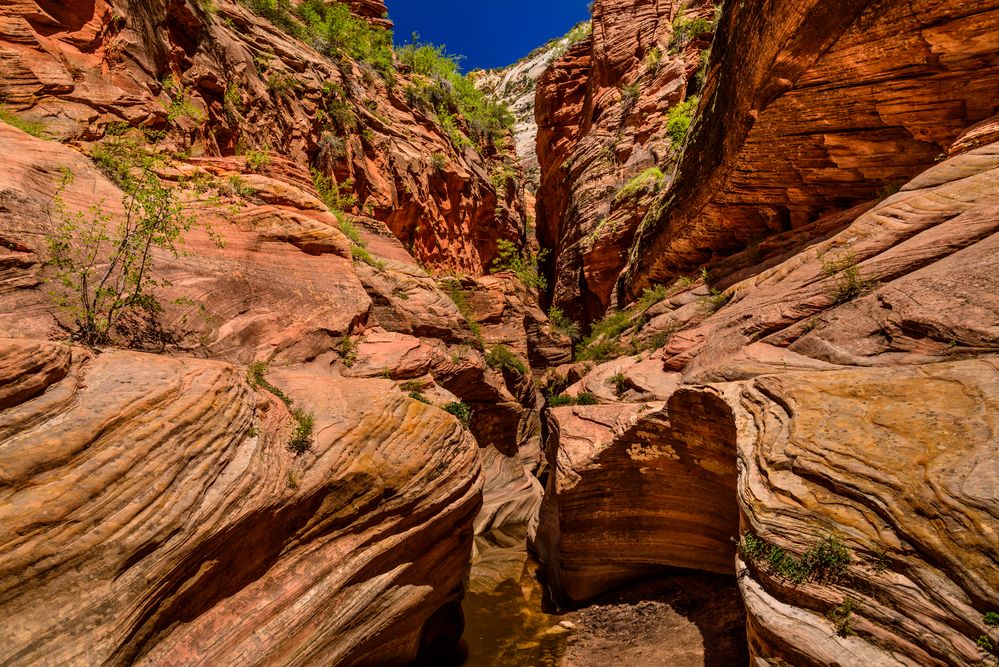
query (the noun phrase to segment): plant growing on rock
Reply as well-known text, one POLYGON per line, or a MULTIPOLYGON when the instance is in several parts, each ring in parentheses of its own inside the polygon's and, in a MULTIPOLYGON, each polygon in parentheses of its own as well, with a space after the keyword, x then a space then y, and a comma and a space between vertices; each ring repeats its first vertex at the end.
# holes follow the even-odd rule
POLYGON ((841 604, 829 610, 826 617, 833 622, 838 636, 845 638, 856 634, 852 627, 852 618, 855 607, 855 603, 850 597, 846 597, 841 604))
POLYGON ((737 545, 738 551, 743 558, 772 575, 795 584, 800 584, 807 581, 834 582, 844 577, 851 562, 851 558, 848 548, 834 536, 828 535, 807 550, 801 557, 797 557, 778 546, 770 543, 747 531, 737 545))
POLYGON ((497 244, 497 256, 491 269, 491 273, 496 273, 504 271, 512 271, 522 283, 529 288, 543 290, 548 286, 546 280, 539 270, 539 263, 543 261, 548 251, 544 249, 535 254, 519 250, 514 243, 504 239, 500 239, 497 244))
POLYGON ((76 326, 74 338, 90 345, 109 344, 113 332, 123 319, 139 312, 154 314, 163 310, 154 291, 167 283, 153 276, 152 263, 154 253, 161 251, 178 258, 184 234, 195 226, 196 218, 186 212, 180 195, 186 188, 170 188, 162 184, 155 172, 165 161, 145 150, 136 142, 120 137, 112 137, 94 149, 93 158, 96 165, 122 189, 123 217, 117 222, 104 209, 104 202, 98 202, 85 211, 71 212, 62 196, 74 179, 73 173, 66 169, 50 206, 50 216, 55 230, 47 237, 54 286, 52 295, 58 305, 73 318, 76 326))
POLYGON ((340 339, 337 348, 339 354, 342 362, 346 367, 350 368, 356 363, 358 354, 358 343, 352 339, 348 334, 340 339))
POLYGON ((825 275, 836 278, 835 288, 832 294, 832 298, 835 305, 846 303, 854 299, 867 294, 877 289, 879 282, 872 280, 866 280, 861 277, 856 257, 853 252, 849 251, 837 257, 831 257, 823 259, 822 270, 825 275))
POLYGON ((683 12, 684 7, 681 7, 674 19, 672 25, 672 33, 669 45, 669 51, 674 54, 678 53, 691 41, 699 36, 713 31, 714 27, 713 21, 705 18, 688 18, 683 12))
POLYGON ((411 398, 417 401, 428 405, 432 405, 432 402, 428 399, 427 399, 423 393, 417 390, 413 390, 408 393, 409 398, 411 398))
POLYGON ((547 398, 547 407, 551 408, 565 406, 582 406, 597 405, 599 402, 596 396, 589 392, 581 392, 574 397, 566 394, 561 394, 547 398))
POLYGON ((499 371, 508 370, 513 371, 523 375, 528 375, 528 369, 522 361, 511 351, 503 345, 497 345, 490 350, 486 356, 486 362, 489 367, 499 371))
POLYGON ((655 192, 661 188, 665 180, 665 175, 658 167, 654 166, 643 171, 631 179, 617 191, 614 197, 615 202, 631 199, 637 196, 655 192))
POLYGON ((667 133, 670 138, 673 147, 674 153, 678 152, 684 141, 688 133, 700 99, 696 96, 691 96, 684 101, 670 109, 667 116, 667 133))
POLYGON ((260 387, 268 391, 283 402, 287 406, 291 406, 292 400, 281 390, 267 381, 266 376, 268 365, 264 362, 255 362, 248 367, 246 378, 249 385, 254 389, 260 387))
POLYGON ((292 432, 289 442, 289 448, 297 455, 303 454, 310 449, 313 442, 314 420, 314 416, 299 409, 292 410, 292 416, 295 422, 295 427, 292 432))
POLYGON ((451 402, 442 407, 444 410, 458 419, 464 428, 468 428, 474 412, 470 406, 462 402, 451 402))
POLYGON ((0 103, 0 121, 23 131, 28 134, 37 138, 46 138, 45 126, 42 122, 29 121, 24 119, 12 112, 4 105, 0 103))
POLYGON ((626 375, 620 372, 610 377, 608 381, 614 389, 615 395, 620 396, 622 395, 631 388, 631 384, 626 375))
POLYGON ((568 337, 574 341, 578 340, 581 334, 581 328, 578 322, 568 317, 560 307, 552 306, 549 311, 548 315, 551 326, 555 331, 568 337))

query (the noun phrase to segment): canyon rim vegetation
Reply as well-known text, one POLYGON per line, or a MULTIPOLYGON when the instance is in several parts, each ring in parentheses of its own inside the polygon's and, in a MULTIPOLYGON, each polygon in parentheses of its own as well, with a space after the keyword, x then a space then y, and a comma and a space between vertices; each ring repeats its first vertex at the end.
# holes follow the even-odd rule
POLYGON ((390 6, 379 0, 11 0, 0 7, 0 509, 0 664, 408 665, 654 665, 999 665, 999 3, 988 0, 593 0, 589 20, 502 70, 464 72, 446 48, 421 39, 394 40, 390 6), (482 644, 466 619, 503 619, 505 633, 482 644))

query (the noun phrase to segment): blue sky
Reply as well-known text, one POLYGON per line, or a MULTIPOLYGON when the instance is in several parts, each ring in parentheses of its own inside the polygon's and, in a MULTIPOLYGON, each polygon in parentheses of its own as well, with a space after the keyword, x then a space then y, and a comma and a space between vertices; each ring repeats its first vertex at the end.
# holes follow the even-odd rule
POLYGON ((588 0, 386 0, 390 17, 395 23, 395 43, 401 44, 409 41, 411 33, 418 32, 422 40, 446 45, 449 53, 463 55, 462 68, 466 71, 478 68, 493 68, 511 64, 551 38, 564 34, 577 23, 588 18, 588 0))

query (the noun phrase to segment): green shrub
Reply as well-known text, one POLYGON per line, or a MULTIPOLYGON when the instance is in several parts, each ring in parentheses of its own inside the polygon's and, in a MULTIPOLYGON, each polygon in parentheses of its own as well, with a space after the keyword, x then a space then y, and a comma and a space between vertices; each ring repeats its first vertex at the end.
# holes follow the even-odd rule
POLYGON ((579 339, 581 332, 580 324, 566 315, 562 309, 556 306, 552 306, 549 311, 548 315, 551 326, 555 331, 567 336, 574 341, 579 339))
POLYGON ((260 387, 268 391, 283 402, 289 408, 293 401, 282 391, 267 381, 265 377, 268 369, 266 362, 255 362, 248 367, 246 378, 249 385, 254 389, 260 387))
POLYGON ((525 250, 521 251, 511 242, 501 238, 497 244, 498 253, 491 269, 491 273, 497 273, 503 271, 512 271, 525 286, 535 289, 544 290, 547 285, 545 278, 539 271, 539 263, 543 261, 548 251, 543 249, 535 255, 525 250))
POLYGON ((983 622, 988 626, 993 627, 999 627, 999 612, 992 611, 984 614, 983 618, 983 622))
POLYGON ((379 270, 384 270, 386 266, 385 262, 375 257, 364 247, 354 244, 351 246, 351 253, 352 257, 355 261, 359 261, 372 267, 379 270))
POLYGON ((474 317, 474 313, 464 294, 461 290, 459 281, 449 280, 441 284, 461 315, 464 319, 475 337, 481 339, 481 327, 474 317))
POLYGON ((258 173, 271 163, 271 158, 269 152, 265 150, 253 149, 247 152, 245 156, 247 168, 254 173, 258 173))
POLYGON ((644 311, 665 300, 668 295, 668 291, 665 285, 658 285, 652 288, 646 288, 637 302, 637 306, 640 310, 644 311))
POLYGON ((103 201, 92 205, 87 211, 71 212, 62 195, 74 180, 72 172, 66 169, 50 207, 55 230, 45 239, 49 249, 54 301, 76 322, 75 338, 91 345, 110 343, 112 333, 125 317, 139 313, 152 314, 163 311, 154 291, 165 284, 152 275, 152 255, 157 249, 177 258, 184 234, 196 224, 195 217, 186 213, 181 194, 190 187, 186 183, 178 188, 163 186, 156 172, 165 162, 132 139, 114 135, 92 149, 94 162, 122 191, 123 216, 117 221, 103 211, 103 201))
POLYGON ((354 16, 347 5, 337 2, 327 4, 322 0, 305 0, 299 6, 297 12, 304 24, 304 36, 316 50, 330 57, 345 54, 358 61, 368 63, 389 79, 393 78, 394 73, 392 43, 392 33, 385 29, 370 25, 366 20, 354 16))
POLYGON ((689 131, 699 100, 698 96, 691 96, 684 101, 678 104, 669 110, 667 118, 667 133, 671 140, 673 147, 678 149, 683 143, 689 131))
POLYGON ((460 72, 458 57, 447 54, 445 47, 419 41, 419 36, 414 34, 412 41, 395 51, 400 63, 410 67, 414 73, 425 77, 425 81, 417 81, 407 89, 406 94, 412 104, 436 113, 442 126, 459 148, 463 147, 465 140, 458 126, 457 118, 462 118, 471 136, 481 147, 496 143, 515 124, 515 117, 506 104, 492 99, 476 88, 473 81, 460 72))
POLYGON ((47 135, 44 124, 40 122, 30 121, 21 118, 17 115, 9 110, 5 105, 0 104, 0 121, 19 129, 28 134, 37 138, 46 138, 47 135))
POLYGON ((665 180, 665 176, 661 170, 657 167, 653 166, 645 170, 631 179, 617 191, 614 197, 615 202, 632 198, 640 194, 644 194, 657 191, 663 184, 665 180))
POLYGON ((549 62, 556 60, 565 55, 572 46, 590 37, 592 33, 592 25, 591 21, 585 21, 576 25, 563 37, 552 40, 547 44, 540 47, 526 57, 529 59, 538 54, 542 50, 547 48, 554 42, 565 42, 553 49, 549 58, 549 62))
POLYGON ((313 441, 314 421, 314 416, 305 412, 299 408, 292 411, 292 416, 296 424, 289 441, 289 448, 297 455, 303 454, 310 449, 313 441))
POLYGON ((833 608, 827 613, 827 617, 833 622, 838 636, 845 638, 856 634, 852 627, 852 616, 855 609, 855 603, 850 597, 846 597, 841 604, 833 608))
POLYGON ((457 418, 461 423, 463 427, 467 429, 470 423, 473 413, 472 407, 462 402, 451 402, 444 406, 443 409, 457 418))
POLYGON ((432 153, 431 160, 432 165, 435 171, 441 172, 446 168, 447 164, 447 158, 442 152, 436 151, 432 153))
POLYGON ((848 548, 834 536, 827 536, 810 548, 799 558, 789 553, 783 548, 769 543, 747 531, 738 544, 738 551, 747 562, 752 562, 772 575, 798 585, 807 581, 834 582, 841 580, 846 574, 851 561, 848 548))
POLYGON ((609 378, 608 382, 613 386, 615 394, 619 396, 623 394, 631 388, 631 384, 626 375, 619 372, 609 378))
POLYGON ((641 92, 640 86, 636 81, 623 87, 621 94, 621 103, 625 110, 625 114, 629 113, 640 98, 641 92))
POLYGON ((409 392, 408 396, 413 399, 428 405, 432 405, 431 401, 425 397, 423 393, 419 391, 414 390, 409 392))
POLYGON ((701 18, 688 19, 681 10, 674 19, 672 26, 672 33, 669 45, 669 51, 673 53, 677 53, 691 41, 695 38, 701 35, 712 31, 714 27, 712 20, 701 18))
POLYGON ((359 344, 348 335, 340 339, 337 349, 342 362, 346 367, 350 368, 356 363, 357 359, 359 344))
POLYGON ((726 305, 731 300, 731 295, 711 287, 710 296, 704 298, 702 301, 703 310, 710 314, 716 312, 726 305))
POLYGON ((850 251, 836 258, 831 257, 823 260, 822 269, 823 273, 828 276, 836 276, 836 283, 832 298, 835 305, 843 304, 874 291, 878 286, 878 281, 865 280, 861 277, 854 252, 850 251))
POLYGON ((520 359, 511 351, 506 347, 502 345, 497 345, 490 350, 486 356, 486 362, 488 366, 496 370, 509 370, 514 371, 522 375, 528 375, 528 369, 520 359))
POLYGON ((599 402, 596 396, 589 392, 581 392, 576 396, 561 394, 547 398, 547 406, 550 408, 565 406, 574 406, 578 405, 585 406, 598 404, 599 402))
POLYGON ((628 310, 622 310, 608 315, 592 327, 591 334, 578 345, 576 357, 578 361, 603 361, 623 354, 626 350, 617 340, 622 333, 637 322, 628 310))
POLYGON ((320 198, 331 212, 341 212, 353 209, 357 204, 357 197, 353 190, 354 186, 353 180, 348 178, 343 183, 339 183, 331 177, 324 174, 315 168, 311 172, 314 186, 320 198))

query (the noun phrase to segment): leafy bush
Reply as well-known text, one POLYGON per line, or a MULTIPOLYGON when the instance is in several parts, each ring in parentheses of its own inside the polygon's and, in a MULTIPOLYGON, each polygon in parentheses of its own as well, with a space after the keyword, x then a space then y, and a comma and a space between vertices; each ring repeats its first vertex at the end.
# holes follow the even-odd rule
POLYGON ((576 358, 580 361, 603 361, 623 353, 625 348, 616 340, 621 334, 635 323, 632 315, 626 310, 621 310, 607 316, 592 327, 591 334, 578 345, 576 358))
POLYGON ((353 190, 354 184, 352 179, 348 179, 340 184, 331 177, 325 175, 317 169, 312 169, 313 184, 321 200, 333 212, 341 212, 353 209, 357 203, 357 197, 353 190))
POLYGON ((834 536, 827 536, 798 558, 781 547, 771 544, 751 533, 746 532, 738 544, 738 551, 748 562, 752 562, 773 575, 798 585, 807 581, 834 582, 844 578, 851 560, 848 548, 834 536))
POLYGON ((556 306, 552 306, 548 313, 550 324, 554 330, 567 336, 574 341, 579 339, 581 332, 580 324, 566 315, 562 309, 556 306))
POLYGON ((869 293, 878 287, 877 281, 863 279, 860 274, 856 257, 852 251, 837 257, 824 258, 821 269, 826 276, 837 276, 834 292, 832 296, 834 304, 839 305, 869 293))
POLYGON ((547 48, 554 42, 563 42, 558 47, 553 49, 549 58, 549 63, 564 56, 572 46, 590 37, 592 33, 592 25, 591 21, 584 21, 575 26, 564 36, 553 40, 547 44, 537 49, 527 56, 527 60, 533 57, 539 52, 547 48))
POLYGON ((120 137, 112 137, 94 149, 93 158, 98 167, 122 189, 124 218, 115 225, 100 201, 85 212, 70 212, 62 196, 75 177, 66 169, 52 202, 51 212, 56 228, 46 240, 56 289, 52 292, 57 304, 73 317, 77 328, 74 337, 88 344, 108 344, 112 332, 125 316, 140 311, 153 314, 162 310, 153 290, 164 284, 152 275, 152 250, 157 247, 177 258, 184 233, 192 228, 196 219, 185 212, 180 195, 186 188, 164 187, 155 172, 163 163, 162 159, 147 152, 136 142, 120 137))
POLYGON ((261 387, 271 393, 280 400, 287 406, 292 405, 292 400, 281 390, 268 382, 265 378, 268 368, 267 364, 263 362, 255 362, 248 367, 246 379, 249 385, 254 389, 261 387))
POLYGON ((548 398, 547 404, 549 408, 580 405, 582 406, 595 405, 599 402, 596 396, 589 392, 580 392, 577 396, 573 397, 565 394, 561 394, 548 398))
POLYGON ((424 396, 422 392, 414 390, 409 392, 408 396, 413 399, 428 405, 432 405, 431 401, 424 396))
POLYGON ((328 4, 322 0, 304 0, 298 8, 298 15, 305 24, 305 37, 319 52, 331 57, 343 53, 356 60, 368 63, 384 75, 391 78, 394 72, 392 44, 392 32, 372 25, 363 19, 354 16, 347 5, 337 2, 328 4))
POLYGON ((473 414, 472 408, 468 405, 462 402, 451 402, 444 406, 443 409, 457 418, 461 423, 464 428, 468 428, 473 414))
POLYGON ((609 378, 608 382, 614 387, 615 394, 619 396, 623 394, 631 388, 631 384, 626 375, 619 372, 609 378))
POLYGON ((500 239, 497 244, 498 250, 497 257, 493 263, 491 273, 497 273, 503 271, 512 271, 524 285, 530 288, 544 290, 547 285, 545 278, 539 271, 539 264, 547 254, 547 250, 542 250, 536 254, 532 254, 527 251, 521 251, 510 241, 500 239))
POLYGON ((684 141, 689 131, 699 100, 698 96, 691 96, 681 103, 670 109, 667 118, 667 132, 675 149, 678 148, 684 141))
POLYGON ((265 150, 252 149, 247 152, 245 156, 247 168, 252 172, 258 173, 271 163, 271 158, 269 152, 265 150))
POLYGON ((852 627, 852 615, 855 608, 855 602, 849 597, 845 597, 843 603, 833 608, 827 613, 827 617, 833 622, 838 636, 845 638, 856 634, 852 627))
POLYGON ((353 366, 357 360, 358 350, 359 344, 348 335, 342 338, 339 342, 337 350, 344 365, 349 368, 353 366))
POLYGON ((520 359, 511 351, 506 347, 502 345, 498 345, 491 349, 486 356, 486 362, 488 366, 496 370, 509 370, 514 371, 522 375, 528 375, 528 369, 520 359))
POLYGON ((40 122, 30 121, 21 118, 17 115, 9 110, 5 105, 0 104, 0 121, 19 129, 32 136, 39 138, 46 138, 46 133, 44 124, 40 122))
POLYGON ((406 93, 411 103, 436 113, 441 123, 457 147, 462 148, 465 141, 457 123, 458 116, 463 120, 471 137, 482 147, 496 143, 514 124, 516 119, 505 103, 491 99, 475 87, 474 82, 460 72, 458 57, 447 54, 445 47, 419 41, 419 36, 414 34, 412 41, 395 51, 399 61, 427 80, 416 82, 407 89, 406 93))
POLYGON ((713 31, 714 25, 711 20, 703 18, 687 18, 681 11, 674 19, 672 26, 672 33, 669 45, 670 52, 677 53, 691 41, 695 38, 699 36, 713 31))
POLYGON ((292 416, 296 423, 296 425, 291 435, 288 447, 297 455, 302 454, 310 449, 313 441, 314 421, 314 416, 305 412, 300 409, 292 410, 292 416))
POLYGON ((637 300, 637 307, 641 310, 646 310, 666 299, 668 295, 668 290, 665 285, 658 285, 654 287, 644 289, 642 296, 637 300))
POLYGON ((665 175, 658 167, 654 166, 643 171, 631 179, 617 191, 614 197, 614 201, 620 201, 632 198, 640 194, 644 194, 648 192, 654 192, 660 188, 665 180, 665 175))
POLYGON ((992 611, 984 614, 983 618, 983 622, 988 626, 993 627, 999 627, 999 612, 992 611))

